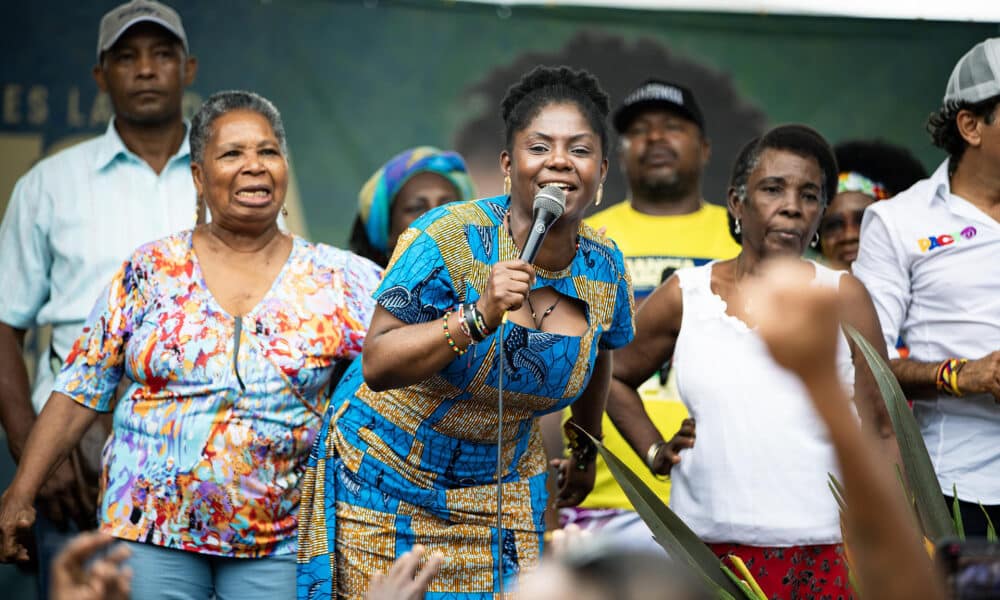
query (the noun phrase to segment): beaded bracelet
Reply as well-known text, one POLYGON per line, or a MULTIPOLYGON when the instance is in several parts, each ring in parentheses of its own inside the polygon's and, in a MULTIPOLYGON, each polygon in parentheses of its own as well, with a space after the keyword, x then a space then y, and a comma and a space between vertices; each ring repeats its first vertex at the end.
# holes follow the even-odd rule
POLYGON ((460 349, 451 336, 448 325, 448 320, 453 311, 448 311, 443 318, 443 332, 448 344, 455 353, 459 356, 461 356, 465 354, 467 350, 460 349))
MULTIPOLYGON (((596 460, 598 453, 597 447, 590 438, 583 435, 578 428, 574 421, 570 418, 563 426, 571 456, 575 459, 575 468, 580 471, 584 471, 596 460)), ((598 436, 599 439, 604 436, 598 436)))
POLYGON ((936 386, 937 390, 960 398, 963 394, 958 386, 958 375, 962 368, 968 361, 968 359, 953 359, 945 359, 939 366, 936 373, 936 386))

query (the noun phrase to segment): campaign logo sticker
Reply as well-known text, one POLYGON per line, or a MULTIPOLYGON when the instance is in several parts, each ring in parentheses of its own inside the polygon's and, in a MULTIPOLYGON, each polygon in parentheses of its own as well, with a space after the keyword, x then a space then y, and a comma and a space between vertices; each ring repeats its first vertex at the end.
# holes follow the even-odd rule
POLYGON ((923 238, 917 240, 917 244, 921 252, 925 252, 932 251, 938 248, 949 246, 964 240, 970 240, 976 236, 978 232, 974 226, 968 226, 960 231, 923 238))

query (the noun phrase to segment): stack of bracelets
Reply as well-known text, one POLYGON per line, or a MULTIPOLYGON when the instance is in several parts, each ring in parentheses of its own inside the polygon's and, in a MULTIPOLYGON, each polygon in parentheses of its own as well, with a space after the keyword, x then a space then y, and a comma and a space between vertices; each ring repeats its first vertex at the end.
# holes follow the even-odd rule
MULTIPOLYGON (((485 323, 485 319, 475 303, 470 302, 460 305, 457 310, 459 317, 460 329, 471 341, 471 345, 482 341, 493 332, 485 323)), ((448 325, 448 320, 453 311, 448 311, 443 318, 443 329, 444 335, 451 349, 459 356, 464 355, 467 350, 458 347, 451 335, 448 325)))
POLYGON ((962 368, 968 361, 968 359, 953 359, 945 360, 938 366, 936 376, 936 384, 937 390, 958 397, 963 395, 958 385, 958 375, 962 368))
POLYGON ((571 418, 565 422, 563 426, 571 456, 575 459, 575 468, 580 471, 586 471, 588 466, 595 462, 598 452, 597 447, 592 440, 581 432, 582 431, 571 418))

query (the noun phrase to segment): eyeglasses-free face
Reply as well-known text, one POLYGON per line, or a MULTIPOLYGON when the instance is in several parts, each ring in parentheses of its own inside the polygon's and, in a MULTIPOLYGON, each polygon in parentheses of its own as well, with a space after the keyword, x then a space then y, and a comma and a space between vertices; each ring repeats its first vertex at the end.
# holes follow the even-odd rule
POLYGON ((836 195, 825 212, 819 228, 823 255, 834 268, 849 270, 851 265, 857 256, 862 218, 867 207, 875 202, 871 196, 858 192, 843 192, 836 195))

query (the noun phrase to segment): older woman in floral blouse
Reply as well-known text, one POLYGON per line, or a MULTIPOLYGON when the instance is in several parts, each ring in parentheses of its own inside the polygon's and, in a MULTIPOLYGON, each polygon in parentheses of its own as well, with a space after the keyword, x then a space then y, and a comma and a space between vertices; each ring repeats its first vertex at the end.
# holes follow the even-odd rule
POLYGON ((279 113, 269 101, 249 92, 223 92, 208 99, 191 125, 192 170, 199 196, 211 212, 211 222, 142 246, 120 268, 67 359, 51 399, 30 436, 23 462, 0 507, 0 555, 6 560, 26 553, 15 541, 16 532, 34 521, 33 498, 48 472, 57 465, 98 413, 114 410, 114 428, 104 454, 100 529, 130 543, 135 598, 273 598, 294 594, 298 484, 326 405, 334 366, 359 354, 374 303, 370 295, 382 276, 379 267, 350 253, 290 235, 277 228, 288 183, 285 136, 279 113), (115 391, 124 376, 131 383, 115 406, 115 391))

